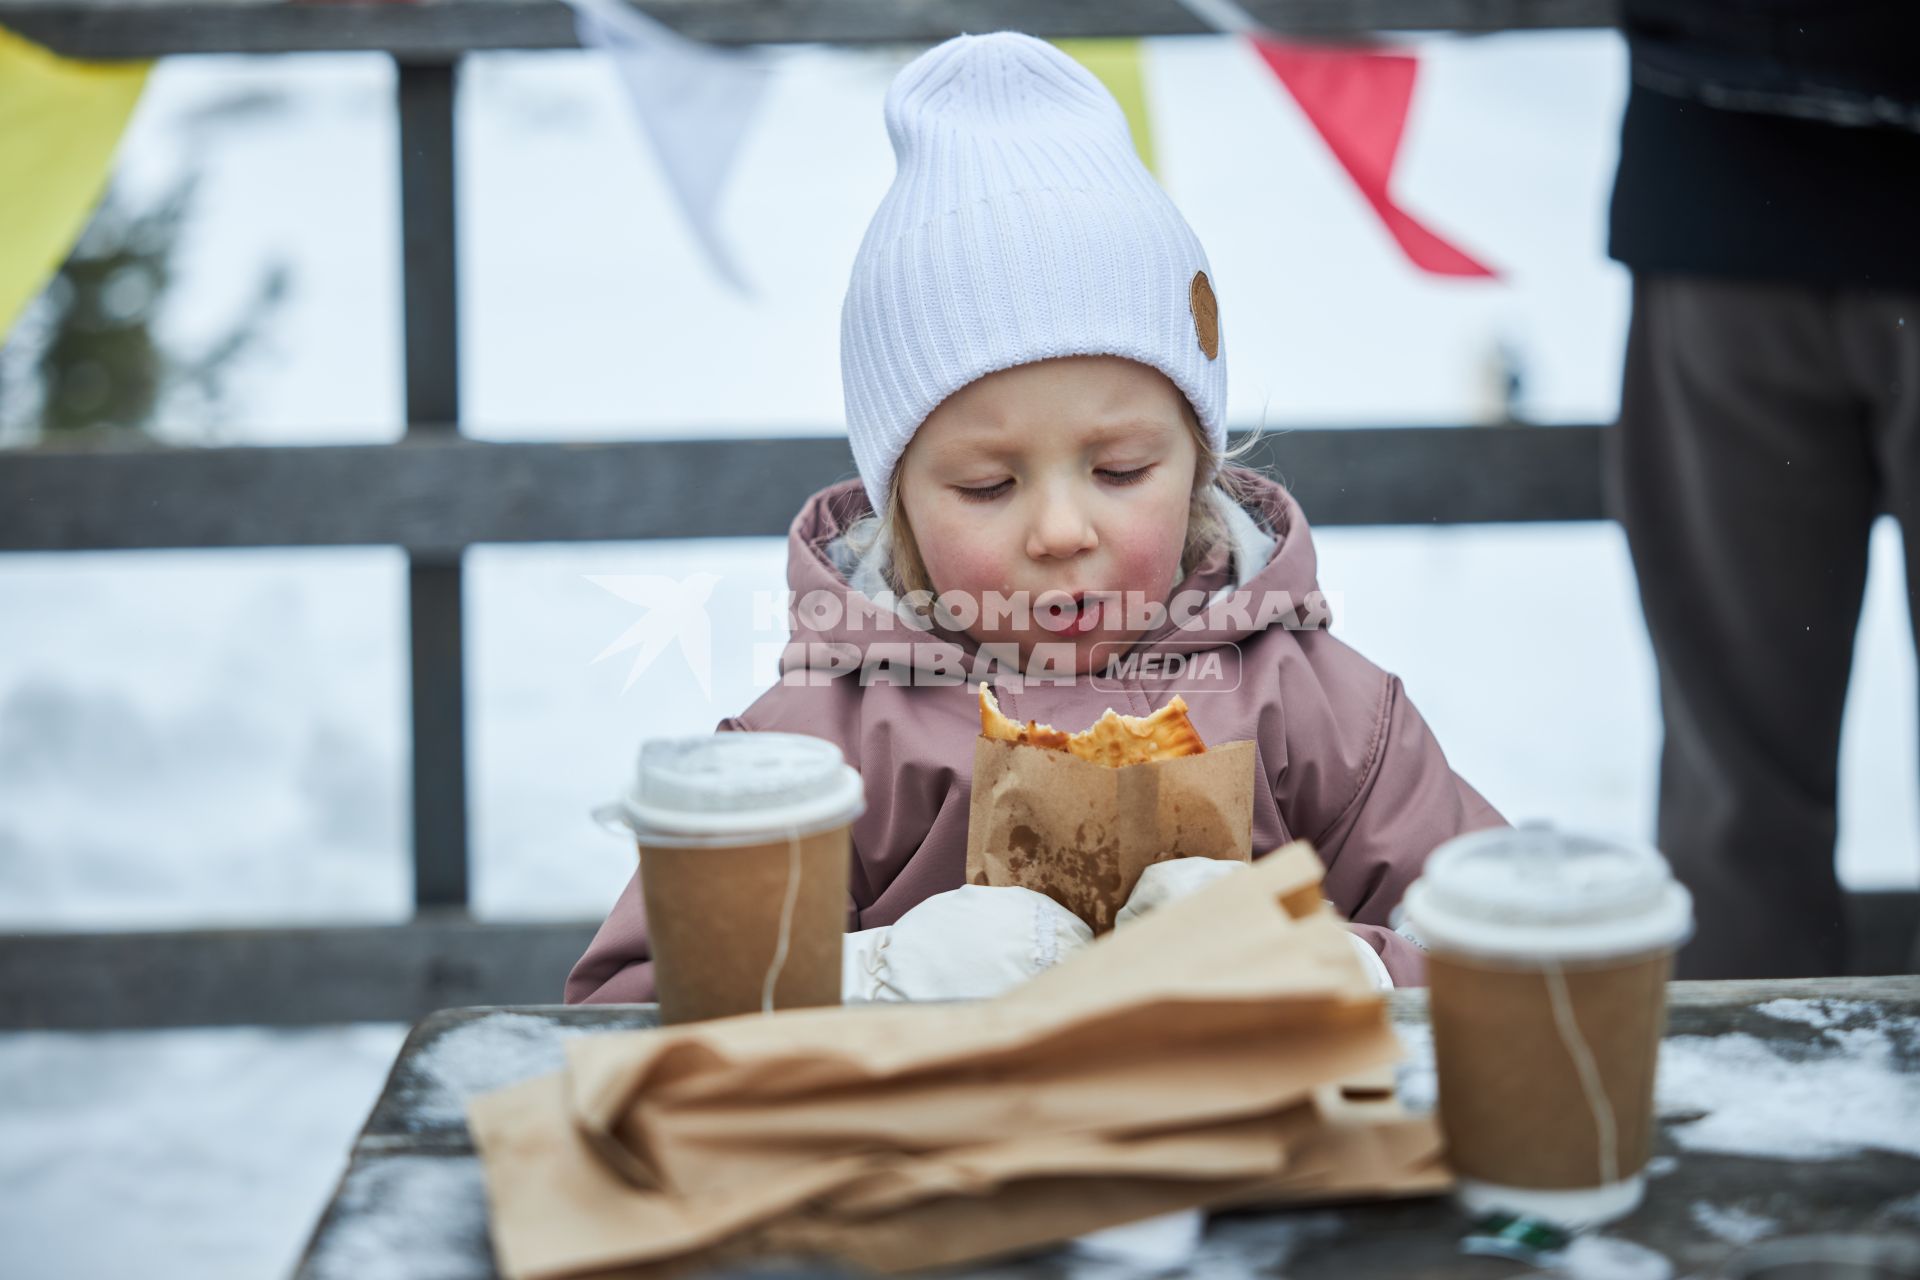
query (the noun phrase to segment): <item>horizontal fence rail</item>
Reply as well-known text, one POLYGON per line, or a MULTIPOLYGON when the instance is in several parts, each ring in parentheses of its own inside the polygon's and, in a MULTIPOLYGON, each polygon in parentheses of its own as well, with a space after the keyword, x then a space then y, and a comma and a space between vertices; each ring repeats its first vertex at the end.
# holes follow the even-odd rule
MULTIPOLYGON (((0 0, 0 24, 69 56, 98 59, 148 58, 174 54, 381 51, 412 61, 449 61, 474 50, 577 48, 571 12, 558 0, 412 0, 408 3, 291 0, 0 0)), ((961 33, 1014 28, 1049 38, 1204 34, 1211 29, 1176 0, 819 0, 800 5, 779 0, 641 0, 637 7, 687 36, 714 43, 934 43, 961 33)), ((1614 23, 1618 6, 1610 0, 1241 0, 1242 7, 1274 31, 1304 36, 1351 37, 1382 31, 1486 31, 1605 27, 1614 23)))
POLYGON ((0 935, 0 1030, 44 1029, 76 1031, 228 1025, 317 1025, 369 1021, 411 1022, 436 1009, 481 1003, 559 1003, 566 975, 594 935, 594 923, 496 923, 471 921, 463 912, 424 911, 405 924, 134 932, 0 935))
MULTIPOLYGON (((475 922, 458 913, 427 911, 406 924, 125 933, 0 935, 0 1031, 34 1029, 75 1031, 226 1025, 305 1026, 367 1021, 412 1022, 437 1009, 481 1004, 558 1003, 567 973, 594 934, 595 923, 475 922)), ((1849 893, 1845 905, 1854 942, 1852 972, 1863 975, 1916 973, 1915 932, 1920 925, 1920 892, 1888 891, 1849 893)))
MULTIPOLYGON (((392 545, 423 555, 451 555, 473 543, 779 536, 811 492, 856 472, 844 437, 650 441, 588 444, 494 443, 417 429, 400 444, 353 446, 177 448, 45 448, 0 454, 0 551, 392 545)), ((1288 482, 1314 524, 1444 524, 1603 519, 1600 427, 1490 427, 1313 429, 1266 433, 1243 461, 1288 482)))

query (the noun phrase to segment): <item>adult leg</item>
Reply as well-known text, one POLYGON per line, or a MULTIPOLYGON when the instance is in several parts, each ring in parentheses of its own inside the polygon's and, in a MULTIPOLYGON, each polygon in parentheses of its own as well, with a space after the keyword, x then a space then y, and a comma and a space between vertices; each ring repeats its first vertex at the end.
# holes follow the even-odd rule
MULTIPOLYGON (((1871 407, 1870 430, 1880 478, 1883 506, 1900 524, 1910 609, 1914 631, 1920 634, 1920 294, 1862 293, 1848 295, 1841 301, 1844 350, 1861 395, 1871 407)), ((1920 973, 1920 936, 1913 940, 1910 967, 1920 973)), ((1910 842, 1907 848, 1910 867, 1913 854, 1910 842)))
POLYGON ((1840 726, 1863 587, 1876 481, 1863 408, 1841 366, 1830 295, 1807 289, 1695 278, 1636 278, 1620 422, 1611 439, 1614 501, 1628 537, 1658 667, 1665 734, 1660 771, 1658 843, 1695 896, 1696 936, 1678 961, 1682 977, 1753 977, 1836 973, 1845 965, 1845 925, 1833 861, 1840 726))

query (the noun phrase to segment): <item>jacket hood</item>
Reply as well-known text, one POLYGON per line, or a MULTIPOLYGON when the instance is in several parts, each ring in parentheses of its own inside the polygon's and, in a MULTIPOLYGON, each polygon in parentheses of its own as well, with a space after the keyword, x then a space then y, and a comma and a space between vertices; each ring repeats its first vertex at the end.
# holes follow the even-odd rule
MULTIPOLYGON (((1332 619, 1317 579, 1317 558, 1306 519, 1296 500, 1283 486, 1258 472, 1232 467, 1233 489, 1247 496, 1237 502, 1216 489, 1231 536, 1191 570, 1171 594, 1168 619, 1134 646, 1189 653, 1242 640, 1273 625, 1308 631, 1328 627, 1332 619)), ((844 541, 849 530, 873 510, 861 482, 855 478, 831 486, 810 497, 789 528, 790 640, 782 660, 783 673, 798 668, 843 670, 879 659, 949 670, 955 660, 971 660, 981 647, 970 635, 943 627, 877 588, 872 594, 854 585, 856 580, 879 587, 844 541)))

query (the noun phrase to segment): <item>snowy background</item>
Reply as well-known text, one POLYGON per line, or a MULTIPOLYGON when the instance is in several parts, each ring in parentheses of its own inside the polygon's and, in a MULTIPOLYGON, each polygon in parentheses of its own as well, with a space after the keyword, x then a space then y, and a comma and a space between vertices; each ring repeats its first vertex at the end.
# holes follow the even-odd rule
MULTIPOLYGON (((79 929, 405 918, 408 908, 404 558, 380 549, 0 556, 0 929, 79 929)), ((1627 282, 1602 247, 1625 58, 1611 35, 1539 34, 1429 43, 1395 188, 1406 207, 1504 273, 1494 286, 1414 275, 1255 54, 1220 40, 1150 41, 1147 62, 1162 177, 1208 247, 1231 336, 1233 424, 1450 424, 1498 416, 1503 345, 1524 375, 1518 412, 1539 423, 1607 421, 1616 404, 1627 282)), ((729 189, 724 225, 757 296, 731 296, 709 275, 674 213, 609 65, 586 53, 488 55, 467 60, 459 97, 463 400, 468 431, 493 440, 833 432, 839 417, 837 316, 847 265, 892 170, 878 103, 907 50, 790 50, 729 189)), ((393 439, 401 420, 395 76, 382 57, 176 58, 160 64, 121 150, 117 185, 135 206, 194 169, 200 177, 158 330, 182 351, 206 345, 276 265, 288 270, 288 296, 226 384, 226 417, 163 403, 158 430, 172 439, 295 444, 393 439)), ((0 1035, 0 1275, 30 1277, 111 1273, 220 1277, 284 1273, 315 1219, 404 1029, 0 1035)), ((474 910, 486 918, 598 918, 631 869, 624 849, 585 817, 618 783, 640 737, 710 729, 772 678, 751 660, 751 597, 783 586, 783 544, 753 540, 476 548, 467 557, 474 910), (712 697, 668 654, 626 693, 624 661, 591 661, 634 617, 587 574, 716 573, 712 697)), ((1650 833, 1658 723, 1651 668, 1622 537, 1608 524, 1318 531, 1324 584, 1346 602, 1336 630, 1405 681, 1458 768, 1506 812, 1641 837, 1650 833)), ((1915 682, 1897 539, 1878 528, 1843 752, 1841 875, 1855 888, 1916 884, 1915 682)))

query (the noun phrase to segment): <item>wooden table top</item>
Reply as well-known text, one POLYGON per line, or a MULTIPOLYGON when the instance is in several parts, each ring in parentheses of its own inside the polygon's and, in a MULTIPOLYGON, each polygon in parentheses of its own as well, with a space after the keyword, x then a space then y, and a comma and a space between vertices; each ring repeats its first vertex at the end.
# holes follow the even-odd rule
MULTIPOLYGON (((1604 1232, 1662 1253, 1677 1275, 1711 1274, 1741 1245, 1769 1236, 1839 1231, 1920 1232, 1920 977, 1672 983, 1661 1069, 1659 1132, 1644 1205, 1604 1232)), ((414 1026, 352 1151, 347 1168, 299 1263, 298 1280, 374 1280, 387 1275, 481 1280, 497 1275, 487 1232, 482 1173, 463 1118, 469 1097, 562 1067, 565 1037, 657 1026, 652 1005, 482 1007, 441 1010, 414 1026)), ((1467 1279, 1518 1276, 1532 1267, 1458 1251, 1469 1220, 1445 1198, 1222 1215, 1210 1221, 1203 1247, 1210 1262, 1252 1274, 1284 1270, 1294 1280, 1426 1275, 1467 1279)), ((1391 1014, 1410 1050, 1399 1081, 1408 1106, 1432 1105, 1433 1081, 1424 989, 1391 993, 1391 1014)), ((970 1269, 966 1274, 998 1280, 1066 1278, 1098 1264, 1058 1252, 970 1269)))

